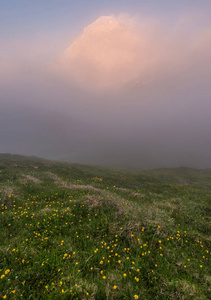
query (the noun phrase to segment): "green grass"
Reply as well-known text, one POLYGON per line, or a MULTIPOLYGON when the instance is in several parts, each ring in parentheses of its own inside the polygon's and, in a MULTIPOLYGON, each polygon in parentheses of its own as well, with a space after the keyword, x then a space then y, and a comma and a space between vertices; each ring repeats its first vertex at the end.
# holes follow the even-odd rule
POLYGON ((43 160, 33 157, 25 157, 14 155, 0 155, 0 227, 0 299, 134 299, 210 299, 211 291, 210 253, 211 175, 211 170, 196 170, 185 168, 138 171, 113 170, 99 167, 62 163, 43 160))

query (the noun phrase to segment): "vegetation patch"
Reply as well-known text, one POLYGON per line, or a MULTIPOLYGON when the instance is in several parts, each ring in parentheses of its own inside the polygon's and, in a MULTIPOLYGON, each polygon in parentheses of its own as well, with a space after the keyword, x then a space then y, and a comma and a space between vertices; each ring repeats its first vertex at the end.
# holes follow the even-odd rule
POLYGON ((5 299, 151 299, 210 299, 211 290, 210 249, 210 210, 211 184, 209 171, 177 169, 142 171, 129 172, 54 162, 18 156, 8 156, 0 155, 0 203, 1 207, 0 216, 1 227, 0 236, 0 298, 5 299), (177 184, 180 178, 188 180, 189 184, 177 184))

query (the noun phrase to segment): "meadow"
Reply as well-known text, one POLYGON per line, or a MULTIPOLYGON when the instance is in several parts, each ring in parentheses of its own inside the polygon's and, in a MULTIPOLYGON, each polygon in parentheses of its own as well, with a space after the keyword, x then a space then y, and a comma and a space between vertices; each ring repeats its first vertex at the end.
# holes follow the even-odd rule
POLYGON ((50 161, 36 158, 5 154, 0 154, 0 299, 127 299, 211 299, 211 269, 210 265, 211 249, 210 227, 211 207, 211 170, 197 170, 185 168, 146 170, 142 171, 115 170, 99 167, 50 161))

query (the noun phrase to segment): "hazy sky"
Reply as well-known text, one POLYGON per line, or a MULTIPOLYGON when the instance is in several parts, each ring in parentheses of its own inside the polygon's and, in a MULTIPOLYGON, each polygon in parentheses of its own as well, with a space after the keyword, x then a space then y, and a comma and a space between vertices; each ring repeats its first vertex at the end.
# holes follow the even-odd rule
POLYGON ((133 168, 150 168, 183 166, 203 168, 211 166, 211 0, 157 0, 69 1, 62 0, 54 1, 50 0, 40 1, 7 0, 0 2, 0 152, 6 152, 79 162, 133 168))

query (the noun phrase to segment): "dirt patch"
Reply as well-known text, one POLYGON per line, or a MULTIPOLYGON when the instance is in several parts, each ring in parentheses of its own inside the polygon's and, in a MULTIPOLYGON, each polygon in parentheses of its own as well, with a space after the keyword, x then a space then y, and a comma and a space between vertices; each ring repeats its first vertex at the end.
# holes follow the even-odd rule
POLYGON ((94 194, 99 194, 103 191, 101 190, 89 185, 85 186, 87 185, 70 185, 69 188, 71 190, 79 190, 81 189, 85 191, 89 191, 94 194))
POLYGON ((19 196, 18 195, 18 189, 15 187, 13 187, 9 185, 3 185, 1 186, 0 187, 0 194, 1 204, 5 204, 7 207, 11 207, 12 205, 12 198, 19 196))
POLYGON ((53 209, 49 208, 45 208, 41 209, 38 213, 32 213, 32 215, 36 216, 34 217, 39 217, 43 215, 47 214, 53 211, 53 209))
POLYGON ((26 184, 28 182, 32 182, 36 184, 40 184, 42 181, 39 179, 33 176, 29 175, 22 174, 22 179, 21 177, 20 181, 22 184, 26 184))
POLYGON ((138 199, 142 198, 145 198, 145 195, 144 194, 136 193, 135 194, 134 192, 129 195, 136 198, 140 198, 138 199))
POLYGON ((124 188, 117 188, 117 190, 124 192, 128 192, 128 189, 124 188))
POLYGON ((4 185, 0 187, 0 190, 1 194, 5 197, 12 197, 10 196, 14 195, 14 188, 10 186, 4 186, 4 185))
POLYGON ((41 214, 48 213, 53 210, 50 208, 43 208, 45 209, 41 209, 40 212, 41 214))
POLYGON ((51 172, 46 172, 44 173, 53 180, 55 184, 62 187, 68 188, 70 187, 70 183, 69 185, 68 183, 64 181, 59 177, 55 174, 51 172))
POLYGON ((180 179, 179 182, 179 184, 184 185, 189 185, 191 183, 189 181, 182 179, 180 179))
POLYGON ((102 206, 103 202, 105 202, 102 198, 93 196, 94 195, 89 195, 87 196, 86 197, 84 203, 90 207, 95 207, 102 206))

